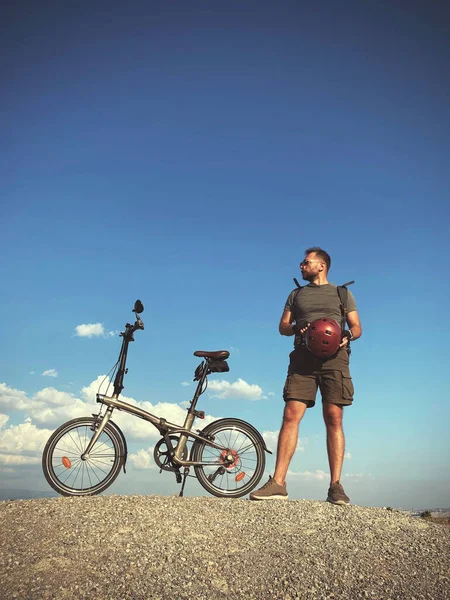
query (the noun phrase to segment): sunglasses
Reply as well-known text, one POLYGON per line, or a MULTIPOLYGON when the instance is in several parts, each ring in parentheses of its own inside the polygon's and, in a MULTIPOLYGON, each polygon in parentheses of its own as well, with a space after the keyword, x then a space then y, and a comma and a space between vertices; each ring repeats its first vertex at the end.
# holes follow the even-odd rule
POLYGON ((306 266, 310 263, 317 262, 322 262, 322 261, 314 259, 304 259, 300 264, 300 266, 306 266))

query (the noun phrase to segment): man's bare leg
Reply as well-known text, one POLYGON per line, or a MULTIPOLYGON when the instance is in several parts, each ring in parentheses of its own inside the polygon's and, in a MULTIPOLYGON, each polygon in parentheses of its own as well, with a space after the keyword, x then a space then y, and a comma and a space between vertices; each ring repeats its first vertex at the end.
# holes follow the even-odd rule
POLYGON ((289 465, 296 448, 298 440, 298 432, 299 424, 306 410, 307 406, 306 402, 290 400, 286 402, 283 417, 283 421, 278 440, 276 465, 273 479, 280 485, 285 485, 285 480, 289 465))
POLYGON ((339 405, 328 403, 323 403, 323 415, 326 427, 327 435, 327 448, 331 480, 330 485, 340 480, 343 464, 345 448, 345 439, 342 422, 343 418, 343 407, 339 405))

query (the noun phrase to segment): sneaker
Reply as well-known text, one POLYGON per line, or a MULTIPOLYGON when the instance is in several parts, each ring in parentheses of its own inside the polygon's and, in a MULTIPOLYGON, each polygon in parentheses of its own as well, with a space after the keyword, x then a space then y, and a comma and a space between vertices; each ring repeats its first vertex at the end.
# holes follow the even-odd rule
POLYGON ((338 505, 345 505, 350 503, 350 499, 345 493, 342 485, 338 481, 329 486, 327 501, 328 502, 338 505))
POLYGON ((280 485, 269 475, 269 480, 259 489, 255 492, 249 495, 251 500, 274 500, 278 499, 283 500, 288 500, 288 494, 286 489, 286 485, 280 485))

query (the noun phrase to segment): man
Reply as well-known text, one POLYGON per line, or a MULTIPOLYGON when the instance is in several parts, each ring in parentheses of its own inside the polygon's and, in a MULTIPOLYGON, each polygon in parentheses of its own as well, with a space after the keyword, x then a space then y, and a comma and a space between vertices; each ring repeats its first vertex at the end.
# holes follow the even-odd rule
POLYGON ((348 291, 345 321, 349 329, 342 332, 342 340, 336 354, 329 359, 317 358, 306 347, 304 336, 308 325, 316 319, 323 317, 332 319, 341 324, 342 319, 341 304, 336 286, 328 282, 327 276, 331 263, 329 254, 317 246, 305 250, 305 258, 300 264, 302 278, 309 283, 300 289, 293 290, 287 300, 279 326, 280 335, 295 336, 294 350, 290 355, 290 362, 283 394, 285 404, 282 426, 278 441, 276 465, 274 474, 264 486, 249 496, 251 500, 288 499, 285 478, 297 444, 299 424, 307 409, 314 406, 318 387, 321 392, 327 436, 327 449, 331 480, 327 500, 335 504, 348 504, 349 500, 340 482, 345 446, 345 441, 342 424, 344 406, 352 405, 353 398, 353 386, 349 370, 349 341, 361 337, 362 330, 353 295, 348 291))

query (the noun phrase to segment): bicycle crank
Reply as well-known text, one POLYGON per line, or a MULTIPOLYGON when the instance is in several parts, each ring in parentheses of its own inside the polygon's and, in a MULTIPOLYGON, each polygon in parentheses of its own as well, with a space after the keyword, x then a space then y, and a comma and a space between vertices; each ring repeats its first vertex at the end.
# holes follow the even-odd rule
MULTIPOLYGON (((172 447, 173 448, 169 448, 165 438, 161 438, 155 446, 154 451, 154 458, 155 462, 160 469, 166 471, 172 472, 179 469, 179 467, 173 463, 171 458, 170 453, 175 448, 178 443, 179 439, 177 436, 171 435, 173 436, 169 436, 172 447)), ((183 460, 187 460, 188 454, 188 450, 187 445, 183 450, 181 458, 183 460)))

